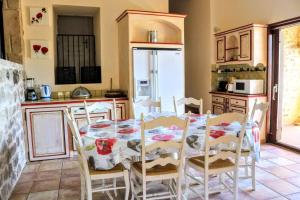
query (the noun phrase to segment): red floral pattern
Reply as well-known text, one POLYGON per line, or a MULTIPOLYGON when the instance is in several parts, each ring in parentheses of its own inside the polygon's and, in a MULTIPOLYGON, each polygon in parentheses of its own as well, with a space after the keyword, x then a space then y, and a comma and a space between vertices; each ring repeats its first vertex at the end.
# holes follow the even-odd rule
POLYGON ((161 135, 156 135, 152 137, 152 140, 159 141, 168 141, 173 139, 174 137, 174 135, 166 134, 159 134, 161 135))
POLYGON ((117 140, 114 138, 101 139, 103 138, 99 139, 96 139, 95 142, 95 146, 96 144, 98 154, 103 155, 107 155, 112 153, 112 148, 114 144, 115 144, 117 140))
POLYGON ((131 134, 136 132, 139 130, 132 128, 124 128, 126 129, 122 129, 118 131, 118 133, 123 134, 131 134))
POLYGON ((216 139, 217 138, 218 138, 225 135, 225 131, 221 130, 211 130, 210 132, 210 136, 216 139))

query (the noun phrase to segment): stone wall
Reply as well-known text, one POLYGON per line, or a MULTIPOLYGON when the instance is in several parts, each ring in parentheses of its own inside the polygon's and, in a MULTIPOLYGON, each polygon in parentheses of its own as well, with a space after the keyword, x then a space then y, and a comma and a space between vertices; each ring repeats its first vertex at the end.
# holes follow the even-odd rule
POLYGON ((24 132, 22 122, 22 118, 21 103, 24 99, 23 67, 21 65, 13 63, 12 62, 0 59, 0 200, 7 200, 9 197, 19 177, 26 162, 24 139, 24 132))
POLYGON ((4 30, 5 46, 6 56, 8 60, 18 63, 22 64, 23 62, 24 54, 23 33, 22 19, 21 6, 21 0, 3 0, 3 12, 4 30))
POLYGON ((282 88, 282 106, 283 124, 288 125, 295 123, 299 119, 300 115, 300 86, 299 82, 300 72, 300 26, 294 26, 292 27, 286 28, 281 31, 282 36, 281 40, 282 48, 281 52, 282 54, 282 60, 281 58, 283 68, 282 69, 282 77, 283 81, 282 88))

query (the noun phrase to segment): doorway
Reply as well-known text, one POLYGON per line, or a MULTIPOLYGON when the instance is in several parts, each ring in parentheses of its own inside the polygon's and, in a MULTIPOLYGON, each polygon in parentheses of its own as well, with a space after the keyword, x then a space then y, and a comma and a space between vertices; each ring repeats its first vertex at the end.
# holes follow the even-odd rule
POLYGON ((270 61, 271 70, 270 84, 272 85, 272 89, 269 93, 272 100, 271 108, 270 137, 271 141, 277 143, 300 150, 300 18, 294 18, 289 23, 286 21, 281 25, 277 23, 270 26, 270 46, 271 53, 270 55, 271 59, 270 61))

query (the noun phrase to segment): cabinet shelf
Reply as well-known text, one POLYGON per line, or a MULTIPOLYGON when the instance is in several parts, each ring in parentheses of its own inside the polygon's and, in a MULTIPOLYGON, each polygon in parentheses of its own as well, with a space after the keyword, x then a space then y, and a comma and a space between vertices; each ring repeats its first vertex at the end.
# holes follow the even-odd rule
POLYGON ((154 45, 183 45, 183 43, 177 43, 173 42, 175 43, 169 42, 151 42, 137 41, 132 41, 129 43, 134 44, 139 44, 154 45))

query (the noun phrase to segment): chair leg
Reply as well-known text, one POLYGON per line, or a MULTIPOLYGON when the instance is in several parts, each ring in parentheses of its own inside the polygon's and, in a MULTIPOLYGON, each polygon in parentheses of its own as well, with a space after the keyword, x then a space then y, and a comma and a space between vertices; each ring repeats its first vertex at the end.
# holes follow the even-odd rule
POLYGON ((234 176, 234 191, 233 189, 234 195, 234 200, 238 200, 238 180, 239 176, 238 169, 239 168, 235 169, 234 176))
POLYGON ((146 200, 146 195, 147 197, 146 191, 147 187, 146 186, 146 181, 143 180, 143 200, 146 200))
POLYGON ((85 182, 84 177, 85 176, 81 175, 81 200, 85 200, 86 189, 85 188, 85 182))
POLYGON ((176 185, 177 189, 177 200, 181 200, 182 198, 182 193, 181 182, 181 178, 178 178, 177 181, 176 185))
POLYGON ((128 171, 124 171, 124 180, 126 188, 125 195, 125 200, 128 200, 129 198, 130 185, 129 180, 129 176, 128 171))
POLYGON ((184 194, 185 199, 188 199, 189 193, 189 189, 190 185, 189 178, 187 174, 189 174, 189 169, 188 164, 185 164, 185 174, 186 172, 185 179, 185 186, 186 184, 184 194))
POLYGON ((245 158, 244 156, 245 162, 245 176, 248 177, 249 175, 248 162, 248 156, 246 156, 245 158))
MULTIPOLYGON (((114 178, 113 181, 113 187, 116 188, 116 178, 114 178)), ((118 195, 117 191, 118 190, 114 189, 114 194, 116 198, 118 195)))
POLYGON ((256 159, 252 158, 252 162, 251 169, 252 167, 251 172, 252 184, 252 188, 255 192, 256 188, 256 171, 255 164, 256 166, 255 160, 256 159))
POLYGON ((135 195, 134 190, 134 181, 132 180, 133 178, 133 174, 131 171, 129 177, 130 175, 129 179, 130 177, 131 190, 132 194, 131 195, 131 200, 134 200, 135 196, 133 195, 135 195))
POLYGON ((209 200, 209 194, 208 181, 209 177, 207 171, 205 171, 204 178, 204 198, 205 200, 209 200))

